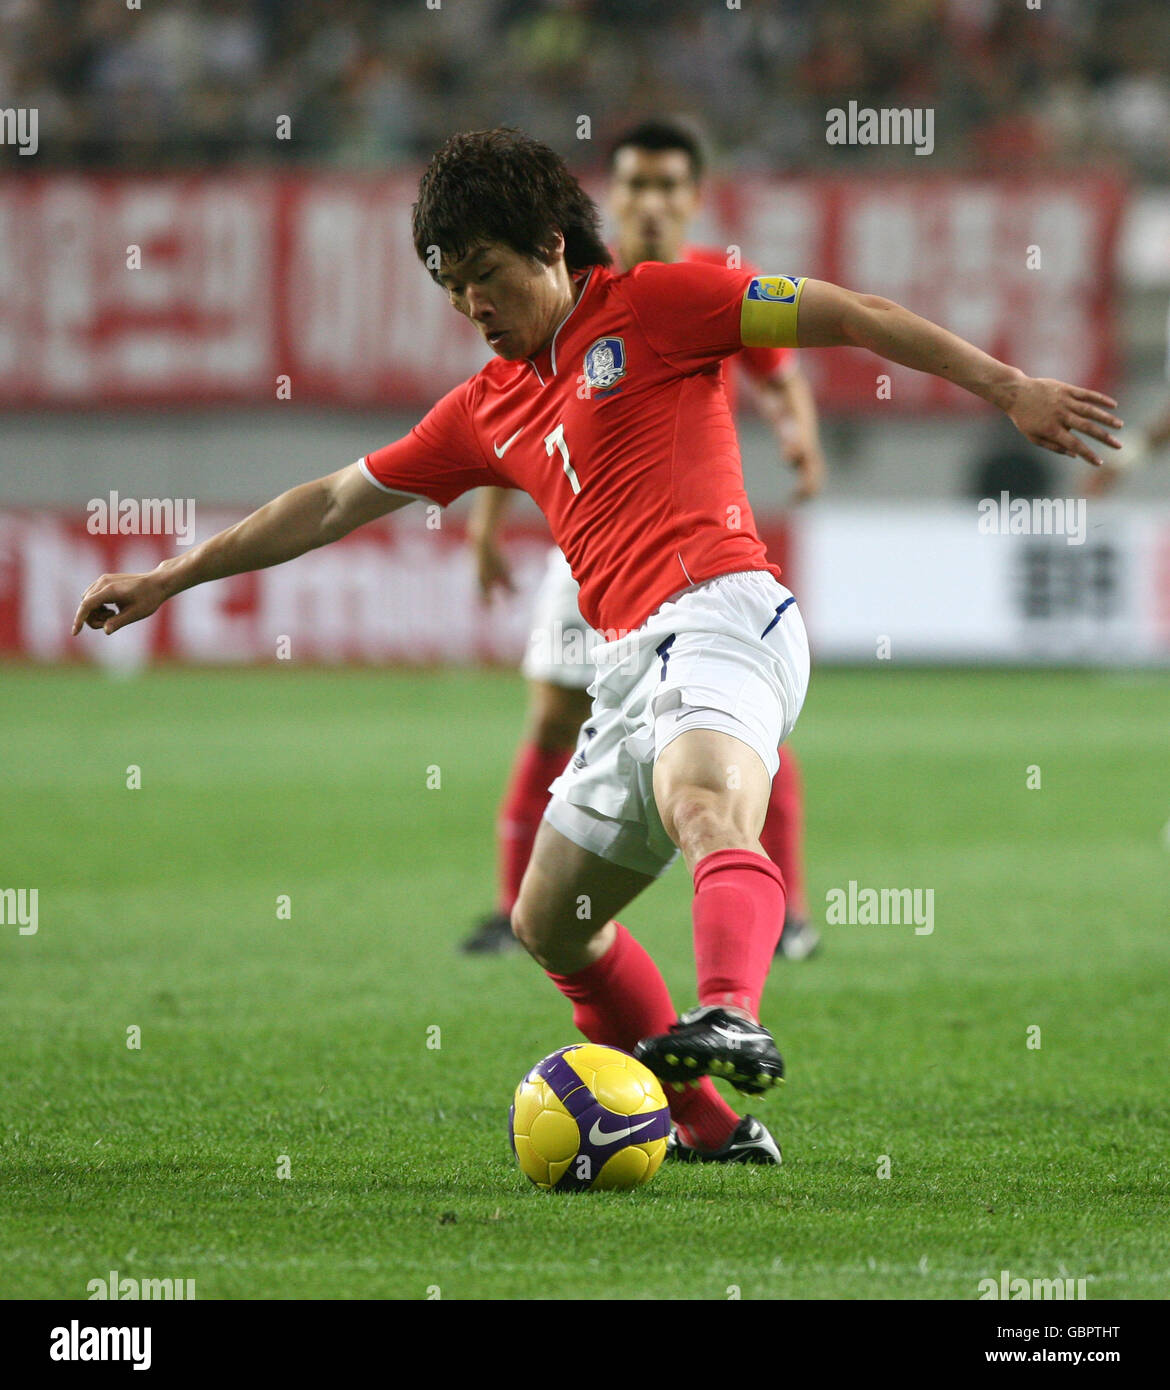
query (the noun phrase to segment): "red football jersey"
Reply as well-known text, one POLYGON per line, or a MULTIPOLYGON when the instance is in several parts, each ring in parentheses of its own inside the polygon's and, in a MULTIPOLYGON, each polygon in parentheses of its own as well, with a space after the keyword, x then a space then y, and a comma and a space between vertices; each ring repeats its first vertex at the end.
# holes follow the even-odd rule
POLYGON ((523 489, 537 502, 580 587, 579 606, 586 621, 611 637, 636 628, 667 599, 701 580, 736 571, 781 571, 767 560, 744 489, 738 444, 721 376, 722 359, 741 350, 741 310, 753 273, 713 265, 644 263, 623 275, 595 266, 585 275, 578 301, 537 356, 512 362, 497 357, 442 398, 408 435, 359 461, 368 478, 384 488, 447 505, 471 488, 490 485, 523 489))
MULTIPOLYGON (((793 353, 793 349, 766 347, 743 347, 724 369, 724 384, 733 418, 738 408, 738 370, 732 370, 732 363, 758 383, 776 376, 786 367, 793 353)), ((721 248, 698 246, 686 246, 682 253, 682 260, 687 263, 726 266, 727 252, 721 248)), ((741 269, 753 276, 760 274, 759 268, 744 262, 741 269)))

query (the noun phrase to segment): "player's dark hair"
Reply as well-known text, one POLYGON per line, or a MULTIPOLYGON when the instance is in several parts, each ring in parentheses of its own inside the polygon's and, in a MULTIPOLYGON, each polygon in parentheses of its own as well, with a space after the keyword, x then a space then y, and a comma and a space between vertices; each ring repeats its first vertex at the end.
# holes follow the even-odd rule
POLYGON ((557 231, 564 236, 566 264, 571 271, 611 263, 612 258, 601 237, 599 211, 569 171, 563 160, 548 146, 509 126, 453 135, 432 158, 422 176, 412 218, 412 234, 417 255, 437 279, 434 247, 444 259, 457 263, 479 244, 491 241, 504 243, 517 253, 546 262, 557 231))
POLYGON ((697 183, 703 176, 705 161, 702 145, 697 135, 681 122, 666 120, 647 120, 633 126, 620 135, 611 145, 609 162, 611 170, 621 149, 632 148, 654 152, 678 150, 686 154, 690 162, 692 179, 697 183))

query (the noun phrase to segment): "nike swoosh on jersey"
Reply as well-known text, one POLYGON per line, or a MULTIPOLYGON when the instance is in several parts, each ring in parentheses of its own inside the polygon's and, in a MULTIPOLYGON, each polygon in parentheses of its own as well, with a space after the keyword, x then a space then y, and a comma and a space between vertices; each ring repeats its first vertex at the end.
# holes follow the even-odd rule
POLYGON ((493 448, 497 458, 502 458, 512 444, 523 430, 521 426, 505 443, 502 447, 493 442, 493 448))
POLYGON ((599 1146, 609 1144, 621 1139, 628 1138, 638 1131, 654 1123, 656 1117, 652 1117, 636 1125, 631 1125, 612 1132, 601 1129, 600 1120, 595 1120, 588 1136, 588 1143, 599 1146))

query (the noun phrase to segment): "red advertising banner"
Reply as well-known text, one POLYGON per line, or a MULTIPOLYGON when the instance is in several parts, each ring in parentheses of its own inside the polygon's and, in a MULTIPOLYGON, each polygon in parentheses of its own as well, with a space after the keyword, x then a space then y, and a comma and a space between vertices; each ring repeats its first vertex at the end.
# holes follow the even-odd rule
MULTIPOLYGON (((435 509, 416 505, 365 526, 337 542, 284 565, 200 586, 175 597, 150 618, 110 636, 87 630, 73 638, 71 624, 83 591, 102 573, 145 572, 179 550, 174 535, 136 534, 134 517, 113 518, 127 533, 91 533, 94 518, 50 511, 0 512, 0 657, 48 663, 81 662, 130 669, 169 660, 192 663, 241 664, 288 661, 294 664, 519 665, 529 637, 534 592, 545 571, 550 539, 540 526, 508 528, 503 540, 517 592, 482 601, 464 531, 435 509)), ((193 544, 240 519, 241 512, 196 508, 187 540, 193 544)), ((760 528, 771 558, 784 568, 788 546, 783 525, 760 528)))
MULTIPOLYGON (((963 336, 994 356, 1036 376, 1053 377, 1109 392, 1116 384, 1116 250, 1125 194, 1111 180, 982 180, 948 177, 932 179, 894 178, 811 181, 791 206, 788 186, 758 182, 723 189, 724 225, 751 229, 750 259, 786 273, 803 273, 895 301, 963 336)), ((881 361, 863 350, 809 350, 801 355, 823 409, 857 412, 920 409, 977 410, 984 407, 967 393, 935 377, 881 361)))
MULTIPOLYGON (((478 335, 456 316, 414 256, 409 230, 414 175, 254 174, 129 177, 31 175, 0 184, 0 407, 117 407, 274 401, 283 398, 326 405, 425 407, 486 360, 478 335)), ((1118 184, 1095 178, 1004 181, 946 178, 718 180, 710 188, 700 238, 770 272, 808 274, 896 300, 1029 371, 1108 390, 1114 375, 1114 259, 1123 194, 1118 184)), ((819 349, 805 358, 822 407, 831 411, 979 409, 978 403, 953 387, 855 351, 819 349)))
POLYGON ((0 404, 38 406, 121 406, 273 399, 281 287, 276 273, 282 206, 278 185, 268 177, 109 178, 33 176, 0 184, 0 404))

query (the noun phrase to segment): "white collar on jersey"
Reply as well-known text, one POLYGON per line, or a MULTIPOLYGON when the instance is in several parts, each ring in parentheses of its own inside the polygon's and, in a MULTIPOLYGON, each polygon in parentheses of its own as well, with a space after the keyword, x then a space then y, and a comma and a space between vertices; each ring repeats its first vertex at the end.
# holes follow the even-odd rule
MULTIPOLYGON (((580 304, 588 290, 595 268, 590 268, 582 283, 580 292, 570 309, 557 326, 550 341, 550 361, 551 373, 555 377, 557 373, 556 366, 556 341, 559 333, 580 304)), ((534 359, 530 357, 526 359, 532 367, 541 385, 546 383, 542 377, 534 359)))

